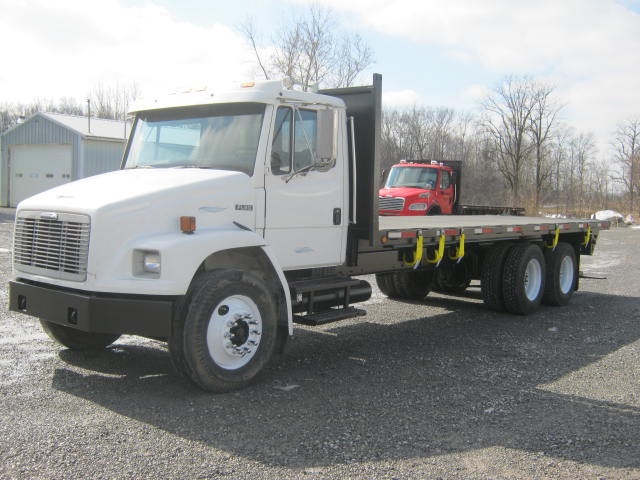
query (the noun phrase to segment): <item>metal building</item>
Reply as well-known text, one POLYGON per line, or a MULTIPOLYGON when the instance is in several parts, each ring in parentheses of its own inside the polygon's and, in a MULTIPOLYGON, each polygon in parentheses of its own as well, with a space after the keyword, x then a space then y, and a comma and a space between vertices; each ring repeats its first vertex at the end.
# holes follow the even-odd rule
POLYGON ((125 122, 59 114, 38 112, 24 122, 5 132, 0 139, 1 150, 0 177, 0 205, 14 207, 23 199, 35 194, 64 183, 113 170, 117 170, 120 166, 128 132, 128 126, 125 122))

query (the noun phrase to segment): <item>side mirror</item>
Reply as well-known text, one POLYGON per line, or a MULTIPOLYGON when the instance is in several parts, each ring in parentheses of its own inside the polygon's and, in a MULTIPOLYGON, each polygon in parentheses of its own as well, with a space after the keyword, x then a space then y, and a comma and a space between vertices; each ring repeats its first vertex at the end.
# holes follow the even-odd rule
POLYGON ((336 111, 328 108, 318 111, 318 131, 316 148, 316 152, 318 160, 327 164, 335 164, 336 154, 337 132, 335 117, 336 117, 336 111))

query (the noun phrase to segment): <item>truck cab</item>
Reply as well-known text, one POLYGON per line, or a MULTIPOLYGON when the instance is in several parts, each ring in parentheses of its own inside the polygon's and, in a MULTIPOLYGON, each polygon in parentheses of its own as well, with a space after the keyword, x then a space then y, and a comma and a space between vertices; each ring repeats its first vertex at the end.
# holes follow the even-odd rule
POLYGON ((379 214, 387 216, 405 216, 453 214, 456 201, 456 191, 454 177, 454 169, 439 162, 403 161, 392 166, 384 187, 379 190, 379 214))

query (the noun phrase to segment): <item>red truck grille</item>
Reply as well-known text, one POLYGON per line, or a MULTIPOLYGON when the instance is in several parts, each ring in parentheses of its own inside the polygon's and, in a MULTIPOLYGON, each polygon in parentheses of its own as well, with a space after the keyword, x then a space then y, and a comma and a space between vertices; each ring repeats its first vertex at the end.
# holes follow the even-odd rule
POLYGON ((379 209, 382 210, 398 211, 402 211, 404 207, 405 199, 401 197, 379 197, 379 209))

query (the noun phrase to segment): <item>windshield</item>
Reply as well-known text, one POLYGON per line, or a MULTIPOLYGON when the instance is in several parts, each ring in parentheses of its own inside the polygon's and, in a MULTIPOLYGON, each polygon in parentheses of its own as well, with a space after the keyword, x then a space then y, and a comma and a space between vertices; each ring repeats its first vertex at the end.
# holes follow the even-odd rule
POLYGON ((419 188, 429 190, 434 190, 437 182, 438 169, 427 167, 393 167, 385 186, 387 188, 408 187, 419 188))
POLYGON ((207 168, 240 171, 251 176, 253 173, 265 108, 263 104, 243 103, 183 108, 151 112, 143 112, 138 115, 133 132, 124 168, 152 167, 156 168, 187 167, 207 168))

